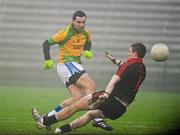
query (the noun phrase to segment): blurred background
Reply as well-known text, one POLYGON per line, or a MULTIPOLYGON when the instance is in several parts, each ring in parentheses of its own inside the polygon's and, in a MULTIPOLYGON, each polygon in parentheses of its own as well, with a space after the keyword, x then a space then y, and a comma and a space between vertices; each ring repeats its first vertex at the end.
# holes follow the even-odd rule
MULTIPOLYGON (((180 89, 180 35, 180 0, 0 0, 0 86, 26 86, 49 87, 65 87, 59 78, 56 72, 56 68, 49 71, 44 71, 42 67, 43 61, 42 42, 62 28, 71 23, 72 14, 79 9, 84 10, 88 17, 87 26, 92 31, 92 45, 93 58, 90 60, 86 60, 82 57, 83 65, 86 70, 95 81, 98 89, 104 89, 111 77, 117 69, 117 66, 112 64, 105 56, 104 51, 108 51, 112 54, 120 59, 125 59, 127 56, 129 46, 135 42, 141 42, 145 44, 147 48, 147 53, 144 60, 147 67, 147 76, 142 88, 148 90, 164 90, 175 91, 180 89), (150 50, 153 45, 158 42, 162 42, 168 45, 170 52, 170 56, 166 62, 156 62, 151 59, 150 54, 150 50)), ((57 64, 58 45, 51 47, 51 52, 52 58, 57 64)))

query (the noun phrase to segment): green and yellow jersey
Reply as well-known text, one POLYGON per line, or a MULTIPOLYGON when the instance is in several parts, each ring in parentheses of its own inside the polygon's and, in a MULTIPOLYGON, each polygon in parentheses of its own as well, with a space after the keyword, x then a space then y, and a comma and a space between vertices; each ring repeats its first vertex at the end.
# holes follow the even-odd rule
POLYGON ((55 34, 51 36, 48 40, 48 41, 51 45, 55 44, 59 44, 59 50, 58 59, 58 63, 71 62, 75 62, 80 63, 81 61, 81 57, 83 50, 90 50, 91 46, 91 37, 90 32, 86 29, 78 33, 73 29, 72 25, 69 25, 63 29, 59 31, 55 34))

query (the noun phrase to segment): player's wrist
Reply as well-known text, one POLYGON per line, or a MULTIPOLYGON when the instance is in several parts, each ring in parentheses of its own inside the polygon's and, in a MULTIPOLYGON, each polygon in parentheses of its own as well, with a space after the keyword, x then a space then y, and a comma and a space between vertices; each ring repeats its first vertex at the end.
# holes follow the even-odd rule
POLYGON ((107 92, 106 92, 102 95, 104 95, 105 99, 109 99, 108 98, 110 94, 107 92))
POLYGON ((115 62, 115 64, 120 65, 121 63, 122 62, 118 59, 116 59, 115 62))
POLYGON ((45 62, 52 61, 51 59, 45 59, 45 62))

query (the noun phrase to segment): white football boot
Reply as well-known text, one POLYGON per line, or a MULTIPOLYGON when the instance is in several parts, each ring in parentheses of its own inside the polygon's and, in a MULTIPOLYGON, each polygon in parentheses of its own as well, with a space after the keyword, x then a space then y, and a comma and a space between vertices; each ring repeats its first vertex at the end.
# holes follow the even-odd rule
POLYGON ((47 126, 43 125, 43 118, 37 110, 38 109, 34 108, 32 110, 32 115, 34 119, 36 122, 36 127, 40 129, 45 128, 47 128, 47 126))
POLYGON ((54 133, 58 135, 58 134, 62 134, 62 130, 60 128, 56 128, 54 132, 54 133))

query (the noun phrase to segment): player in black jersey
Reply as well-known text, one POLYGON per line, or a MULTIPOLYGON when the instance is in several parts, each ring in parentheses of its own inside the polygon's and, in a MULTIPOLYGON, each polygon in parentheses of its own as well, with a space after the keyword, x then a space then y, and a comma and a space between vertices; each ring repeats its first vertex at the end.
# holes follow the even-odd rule
POLYGON ((34 108, 32 112, 37 125, 42 128, 48 126, 57 122, 68 118, 76 112, 80 110, 84 110, 91 109, 91 110, 87 112, 82 116, 70 123, 62 126, 56 129, 54 133, 59 134, 72 131, 74 129, 79 128, 87 124, 87 123, 95 118, 99 117, 104 118, 108 118, 112 120, 114 120, 120 117, 126 112, 126 108, 132 103, 140 86, 145 78, 146 74, 146 70, 145 66, 143 62, 143 59, 146 53, 146 47, 141 43, 135 43, 130 46, 127 61, 123 62, 118 61, 120 62, 117 63, 118 60, 114 59, 114 63, 118 64, 119 66, 118 70, 116 72, 112 77, 108 85, 107 86, 105 91, 96 92, 92 94, 90 94, 82 98, 78 101, 69 106, 64 108, 61 112, 54 115, 50 117, 43 118, 39 115, 38 111, 34 108))

